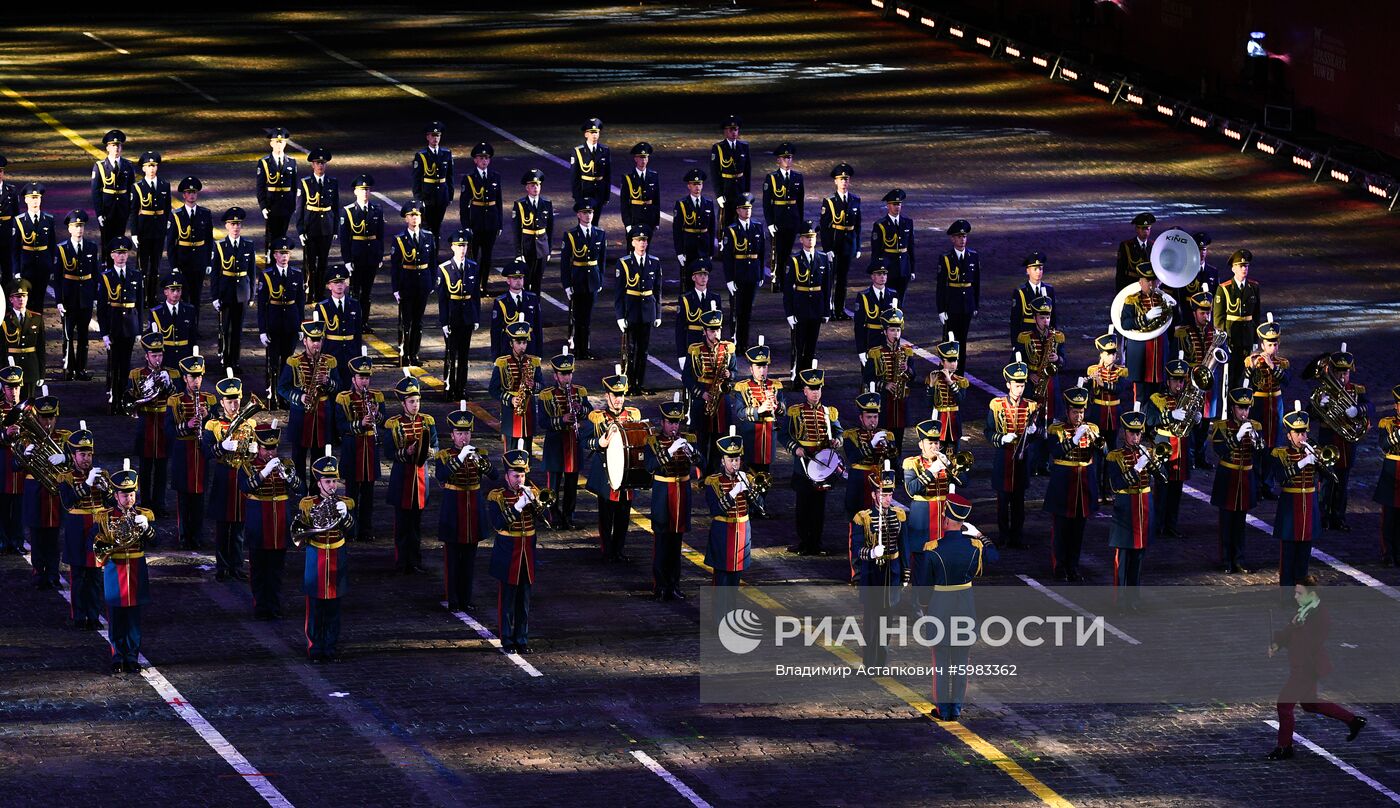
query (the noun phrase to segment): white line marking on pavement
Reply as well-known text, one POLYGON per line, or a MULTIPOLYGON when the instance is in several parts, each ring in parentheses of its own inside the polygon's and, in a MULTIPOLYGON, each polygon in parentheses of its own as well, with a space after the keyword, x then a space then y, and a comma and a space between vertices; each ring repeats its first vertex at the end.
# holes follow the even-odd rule
POLYGON ((109 48, 122 55, 130 55, 130 51, 119 47, 91 32, 85 31, 82 33, 87 37, 109 48))
MULTIPOLYGON (((502 650, 502 643, 497 636, 472 616, 462 611, 452 611, 451 614, 469 627, 492 646, 498 650, 502 650)), ((517 653, 506 654, 502 653, 531 677, 542 677, 543 673, 517 653)), ((446 601, 439 601, 443 607, 447 606, 446 601)))
POLYGON ((186 81, 174 75, 169 75, 169 79, 210 102, 216 104, 220 103, 217 99, 186 81))
MULTIPOLYGON (((1028 585, 1064 607, 1072 610, 1085 617, 1092 618, 1101 617, 1081 607, 1077 604, 1031 577, 1023 574, 1015 576, 1028 585)), ((1104 619, 1105 629, 1115 636, 1131 645, 1140 645, 1140 642, 1104 619)))
MULTIPOLYGON (((1292 736, 1294 740, 1336 766, 1345 772, 1384 796, 1396 804, 1400 804, 1400 795, 1394 791, 1347 763, 1315 743, 1295 732, 1292 736)), ((1274 720, 1264 720, 1265 724, 1276 730, 1278 729, 1278 722, 1274 720)))
POLYGON ((711 808, 710 804, 668 771, 645 752, 638 750, 632 750, 630 754, 648 769, 662 779, 697 808, 711 808))
MULTIPOLYGON (((187 701, 173 684, 141 654, 137 660, 143 665, 142 676, 173 711, 184 721, 273 808, 293 808, 293 804, 255 767, 191 704, 187 701)), ((100 636, 110 644, 110 638, 105 617, 99 617, 103 628, 99 631, 100 636)), ((60 596, 71 605, 71 592, 67 589, 58 589, 60 596)), ((32 566, 32 556, 26 553, 25 558, 32 566)))

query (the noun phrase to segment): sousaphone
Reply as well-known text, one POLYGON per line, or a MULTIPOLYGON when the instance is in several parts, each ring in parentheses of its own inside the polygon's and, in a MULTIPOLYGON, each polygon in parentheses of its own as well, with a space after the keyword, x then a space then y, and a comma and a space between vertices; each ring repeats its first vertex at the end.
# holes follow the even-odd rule
MULTIPOLYGON (((1195 240, 1189 233, 1178 228, 1173 228, 1163 232, 1154 240, 1150 254, 1150 262, 1157 278, 1163 286, 1178 289, 1186 287, 1195 279, 1200 269, 1200 249, 1195 240)), ((1146 331, 1129 328, 1121 321, 1121 312, 1129 295, 1135 293, 1140 287, 1135 283, 1124 287, 1116 296, 1110 310, 1110 319, 1116 330, 1126 339, 1143 342, 1152 340, 1164 333, 1171 325, 1171 317, 1155 329, 1146 331)))

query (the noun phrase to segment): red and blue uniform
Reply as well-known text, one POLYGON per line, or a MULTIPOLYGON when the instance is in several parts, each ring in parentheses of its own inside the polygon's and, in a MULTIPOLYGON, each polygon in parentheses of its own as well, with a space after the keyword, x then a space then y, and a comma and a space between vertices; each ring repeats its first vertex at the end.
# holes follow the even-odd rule
POLYGON ((336 395, 334 411, 336 439, 339 443, 340 472, 347 489, 347 494, 359 504, 354 541, 368 541, 372 525, 374 484, 380 476, 378 430, 385 420, 385 395, 380 391, 369 390, 362 392, 348 389, 336 395), (371 425, 363 424, 364 415, 371 412, 374 416, 371 425))
POLYGON ((653 479, 650 504, 650 516, 654 538, 652 566, 653 572, 653 594, 659 597, 674 596, 679 586, 682 536, 690 530, 691 484, 698 471, 699 455, 695 447, 697 438, 692 434, 678 434, 672 437, 654 433, 647 443, 646 466, 653 479), (671 454, 670 449, 677 439, 685 439, 691 446, 671 454))
POLYGON ((1381 534, 1384 559, 1393 565, 1400 565, 1400 418, 1390 416, 1381 419, 1378 425, 1379 431, 1378 439, 1383 457, 1381 471, 1371 500, 1381 506, 1382 512, 1381 534))
MULTIPOLYGON (((528 644, 528 626, 531 590, 535 579, 536 535, 534 507, 526 507, 518 512, 514 506, 523 491, 498 487, 487 496, 488 518, 494 537, 490 566, 490 574, 499 581, 498 610, 499 633, 503 646, 517 648, 528 644)), ((531 493, 537 496, 539 491, 531 486, 531 493)))
POLYGON ((730 492, 740 481, 740 477, 718 473, 707 476, 703 482, 708 509, 712 517, 704 560, 713 570, 713 583, 717 588, 715 596, 716 615, 725 615, 732 609, 742 574, 749 567, 752 539, 750 515, 750 490, 744 490, 734 496, 730 492))
POLYGON ((289 486, 285 471, 281 468, 275 469, 265 478, 260 469, 250 464, 241 468, 238 474, 239 488, 245 498, 244 529, 249 551, 250 578, 255 617, 268 618, 281 616, 280 590, 284 572, 286 555, 291 539, 292 497, 300 498, 302 485, 289 486))
POLYGON ((70 583, 71 587, 70 612, 76 626, 96 627, 99 619, 99 605, 103 592, 102 568, 93 551, 94 524, 98 515, 108 508, 107 498, 83 480, 74 480, 71 471, 60 485, 57 499, 62 503, 63 560, 71 567, 70 583))
MULTIPOLYGON (((335 500, 346 505, 347 513, 331 530, 311 534, 306 542, 302 588, 307 600, 305 631, 308 643, 308 654, 312 661, 336 656, 340 630, 340 599, 346 594, 348 582, 348 555, 345 542, 354 525, 354 499, 336 495, 335 500)), ((320 495, 305 497, 300 501, 295 519, 301 524, 310 525, 312 510, 321 499, 320 495)))
POLYGON ((221 410, 218 415, 206 422, 200 441, 203 453, 210 466, 210 479, 208 508, 215 521, 216 547, 215 555, 216 573, 238 576, 242 574, 243 554, 242 540, 244 516, 244 498, 239 486, 239 472, 248 460, 245 452, 252 452, 254 443, 253 433, 254 425, 246 421, 240 426, 238 435, 230 435, 227 431, 233 419, 221 410), (228 451, 222 445, 222 441, 231 437, 246 443, 246 447, 237 451, 228 451))
MULTIPOLYGON (((56 586, 59 579, 59 564, 61 555, 60 536, 64 511, 59 494, 50 491, 30 474, 25 472, 23 482, 21 515, 23 524, 30 528, 29 538, 36 577, 39 583, 48 582, 56 586)), ((71 431, 62 429, 53 429, 50 434, 57 446, 64 446, 71 431)), ((13 466, 15 470, 22 470, 16 459, 13 466)), ((37 462, 48 462, 46 458, 39 458, 37 462)))
POLYGON ((98 510, 94 515, 86 540, 89 549, 97 537, 106 533, 114 521, 130 519, 138 515, 146 518, 146 526, 141 529, 141 540, 132 548, 115 550, 110 554, 103 569, 103 585, 107 610, 109 638, 112 651, 112 662, 134 667, 139 663, 141 639, 141 608, 151 602, 147 565, 143 548, 155 534, 151 525, 153 513, 145 508, 135 508, 128 512, 114 508, 98 510))
POLYGON ((787 409, 783 398, 781 382, 770 379, 759 382, 752 379, 746 379, 736 383, 729 397, 729 411, 745 446, 744 466, 757 471, 768 471, 774 462, 778 419, 787 409), (756 409, 765 402, 771 403, 771 409, 761 412, 756 409))
POLYGON ((335 356, 323 353, 320 358, 321 371, 312 371, 314 363, 304 352, 288 358, 281 371, 278 383, 278 395, 287 402, 289 412, 285 439, 293 449, 298 474, 305 474, 307 454, 316 452, 332 441, 335 425, 333 402, 341 386, 339 364, 335 356), (316 382, 306 377, 313 372, 325 374, 325 381, 319 388, 308 390, 316 382), (313 403, 308 407, 302 399, 305 393, 310 393, 313 403))
POLYGON ((1234 569, 1242 564, 1248 511, 1258 503, 1257 477, 1254 466, 1261 425, 1256 421, 1248 421, 1253 429, 1242 437, 1236 437, 1244 423, 1230 419, 1214 421, 1211 437, 1212 448, 1218 460, 1211 492, 1211 504, 1220 510, 1220 537, 1221 557, 1227 568, 1234 569))
POLYGON ((191 427, 187 423, 196 416, 197 402, 202 403, 205 419, 214 411, 218 401, 212 393, 202 392, 193 394, 186 392, 171 396, 167 401, 165 430, 172 438, 169 448, 171 486, 177 493, 177 527, 183 549, 196 549, 204 518, 206 489, 208 484, 208 462, 202 450, 200 440, 203 429, 203 422, 191 427))
MULTIPOLYGON (((472 604, 475 559, 479 543, 487 534, 488 527, 484 495, 481 489, 482 480, 476 462, 470 458, 464 462, 458 460, 459 449, 446 448, 437 452, 434 458, 434 475, 442 490, 439 509, 438 534, 444 545, 444 588, 449 610, 456 611, 469 608, 472 604)), ((489 476, 495 478, 495 472, 488 467, 489 476)))
POLYGON ((535 405, 527 401, 523 411, 517 412, 512 402, 512 396, 526 384, 537 395, 544 387, 543 377, 540 369, 541 361, 539 357, 527 353, 518 356, 512 353, 496 358, 488 388, 490 395, 501 403, 501 434, 504 445, 514 448, 519 440, 525 440, 528 447, 537 430, 535 405))
POLYGON ((1280 540, 1280 586, 1292 587, 1307 576, 1312 550, 1312 541, 1321 528, 1317 482, 1316 463, 1301 467, 1297 464, 1306 454, 1304 450, 1290 446, 1273 448, 1269 459, 1275 466, 1281 485, 1274 525, 1273 535, 1280 540))
MULTIPOLYGON (((15 457, 20 448, 0 440, 0 550, 22 551, 24 542, 21 514, 24 474, 15 457)), ((6 417, 14 406, 0 398, 0 418, 6 417)), ((57 582, 56 572, 52 582, 57 582)), ((36 582, 38 574, 36 567, 36 582)))
POLYGON ((1156 535, 1156 520, 1153 505, 1152 476, 1146 467, 1141 472, 1133 470, 1142 452, 1147 452, 1149 444, 1144 443, 1133 447, 1125 446, 1108 454, 1110 484, 1114 492, 1114 502, 1109 545, 1114 551, 1114 577, 1116 587, 1131 587, 1128 597, 1131 604, 1137 600, 1136 588, 1141 586, 1141 571, 1143 556, 1151 538, 1156 535))
MULTIPOLYGON (((155 510, 164 511, 164 495, 168 482, 168 473, 170 446, 170 434, 166 427, 166 417, 167 399, 159 398, 137 406, 138 426, 135 437, 134 452, 138 458, 139 488, 143 506, 155 504, 155 510)), ((158 372, 166 372, 172 384, 178 383, 180 376, 178 369, 164 367, 154 370, 148 366, 130 371, 127 398, 135 403, 138 397, 137 392, 146 379, 158 372)))
POLYGON ((584 463, 580 433, 583 420, 592 409, 586 388, 574 384, 566 389, 556 386, 543 391, 537 398, 538 411, 536 417, 544 432, 542 465, 546 473, 546 486, 556 492, 558 513, 566 520, 572 520, 577 500, 578 476, 584 463), (563 419, 569 412, 571 399, 576 402, 576 421, 567 424, 563 419))
POLYGON ((1077 427, 1073 429, 1064 423, 1053 423, 1047 431, 1050 461, 1050 476, 1042 509, 1053 516, 1051 565, 1054 577, 1078 581, 1078 567, 1086 521, 1099 511, 1098 463, 1102 452, 1096 444, 1100 435, 1096 425, 1084 422, 1085 434, 1076 440, 1077 427))
POLYGON ((427 503, 428 483, 426 464, 438 447, 438 436, 433 416, 421 413, 413 416, 402 414, 388 418, 383 427, 383 453, 391 458, 391 470, 385 500, 395 511, 395 564, 402 571, 415 571, 421 569, 421 533, 422 515, 427 503))

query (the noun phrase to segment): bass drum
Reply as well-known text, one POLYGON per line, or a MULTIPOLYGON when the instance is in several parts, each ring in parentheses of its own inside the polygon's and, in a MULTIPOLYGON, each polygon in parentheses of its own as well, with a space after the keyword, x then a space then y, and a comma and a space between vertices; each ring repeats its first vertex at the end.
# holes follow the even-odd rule
POLYGON ((650 434, 649 426, 643 421, 625 421, 617 424, 612 432, 605 456, 605 464, 609 486, 613 491, 650 487, 651 476, 646 467, 646 449, 650 434))

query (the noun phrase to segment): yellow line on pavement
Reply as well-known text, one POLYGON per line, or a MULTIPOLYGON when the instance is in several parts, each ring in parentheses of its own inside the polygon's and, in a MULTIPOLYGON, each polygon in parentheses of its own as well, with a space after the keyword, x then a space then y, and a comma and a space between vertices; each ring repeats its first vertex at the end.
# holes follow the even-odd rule
POLYGON ((6 86, 0 84, 0 93, 8 97, 33 114, 43 122, 51 127, 70 141, 97 159, 105 158, 106 152, 98 148, 75 131, 62 123, 17 92, 6 86))

